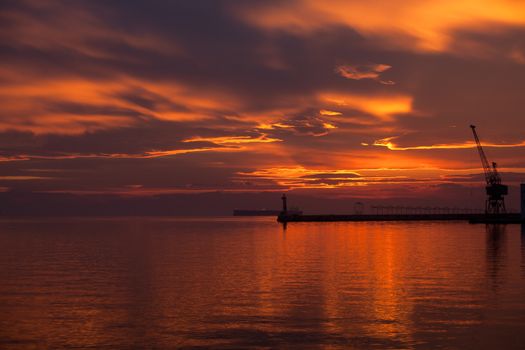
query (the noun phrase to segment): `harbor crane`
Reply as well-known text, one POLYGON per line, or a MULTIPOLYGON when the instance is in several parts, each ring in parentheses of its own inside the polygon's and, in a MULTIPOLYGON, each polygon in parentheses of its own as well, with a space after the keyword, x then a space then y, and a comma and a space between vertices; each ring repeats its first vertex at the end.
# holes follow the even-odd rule
POLYGON ((489 163, 487 159, 478 136, 476 130, 476 126, 470 125, 472 130, 484 171, 486 183, 486 192, 487 196, 485 208, 485 213, 496 215, 506 213, 504 198, 504 196, 508 194, 508 186, 501 183, 501 177, 497 169, 497 165, 495 162, 489 163))

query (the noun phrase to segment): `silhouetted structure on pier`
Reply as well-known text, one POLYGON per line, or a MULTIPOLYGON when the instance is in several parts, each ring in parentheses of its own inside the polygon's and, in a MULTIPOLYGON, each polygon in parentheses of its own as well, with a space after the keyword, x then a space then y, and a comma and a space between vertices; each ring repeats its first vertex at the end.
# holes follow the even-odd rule
POLYGON ((332 214, 318 215, 302 215, 302 212, 298 212, 293 210, 287 211, 287 197, 283 193, 282 200, 283 209, 278 216, 277 220, 282 223, 293 222, 319 222, 342 221, 452 221, 456 220, 467 221, 471 223, 504 224, 523 223, 522 215, 525 218, 525 189, 525 185, 522 185, 522 214, 518 213, 500 213, 497 215, 488 215, 481 210, 477 210, 469 208, 443 207, 432 207, 390 206, 377 205, 370 207, 375 210, 375 214, 363 214, 363 213, 336 215, 332 214))
POLYGON ((482 213, 482 210, 469 208, 447 207, 414 206, 404 206, 382 205, 375 205, 370 207, 374 214, 378 215, 393 214, 416 215, 427 214, 473 214, 482 213))
POLYGON ((281 198, 282 200, 282 212, 280 213, 284 214, 287 214, 288 210, 287 209, 287 201, 286 194, 283 194, 281 198))
POLYGON ((470 125, 473 133, 484 171, 486 183, 486 191, 487 197, 485 209, 486 214, 496 215, 506 213, 504 198, 504 196, 508 194, 508 186, 501 184, 501 177, 497 170, 497 164, 494 162, 490 165, 486 157, 478 136, 474 125, 470 125))

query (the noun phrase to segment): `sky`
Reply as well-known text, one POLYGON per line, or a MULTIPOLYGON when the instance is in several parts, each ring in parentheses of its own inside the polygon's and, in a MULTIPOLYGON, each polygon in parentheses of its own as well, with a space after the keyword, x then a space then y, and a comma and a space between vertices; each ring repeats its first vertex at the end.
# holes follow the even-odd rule
POLYGON ((475 124, 490 162, 497 161, 504 183, 508 184, 515 199, 516 186, 525 179, 525 3, 521 0, 372 0, 366 1, 318 0, 114 1, 3 0, 0 4, 0 196, 13 203, 45 203, 53 196, 72 196, 73 202, 101 198, 139 200, 143 205, 153 198, 170 195, 175 207, 189 205, 195 208, 214 197, 211 213, 244 206, 257 207, 274 197, 277 208, 282 191, 301 199, 306 208, 318 199, 328 211, 331 200, 349 202, 453 205, 483 207, 483 174, 469 125, 475 124))

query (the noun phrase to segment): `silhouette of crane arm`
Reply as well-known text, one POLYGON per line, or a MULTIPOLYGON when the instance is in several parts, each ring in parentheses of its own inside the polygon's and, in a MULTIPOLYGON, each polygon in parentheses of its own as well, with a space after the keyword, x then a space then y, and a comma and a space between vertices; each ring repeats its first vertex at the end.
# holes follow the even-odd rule
MULTIPOLYGON (((484 171, 486 181, 487 185, 493 183, 494 174, 485 154, 478 136, 475 127, 476 129, 475 125, 470 125, 470 126, 472 130, 477 147, 477 148, 481 161, 484 171)), ((494 169, 496 169, 495 166, 494 169)))

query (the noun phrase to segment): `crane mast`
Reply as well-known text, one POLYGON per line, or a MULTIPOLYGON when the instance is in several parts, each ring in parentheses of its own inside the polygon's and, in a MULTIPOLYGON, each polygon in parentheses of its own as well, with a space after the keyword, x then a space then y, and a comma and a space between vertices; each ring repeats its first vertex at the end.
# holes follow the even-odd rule
POLYGON ((477 148, 484 171, 486 183, 486 191, 487 197, 485 209, 486 214, 494 214, 496 215, 506 213, 506 210, 503 196, 508 194, 508 186, 501 184, 501 177, 497 169, 497 165, 494 161, 491 165, 488 161, 476 131, 476 127, 474 125, 470 125, 473 133, 477 148))

